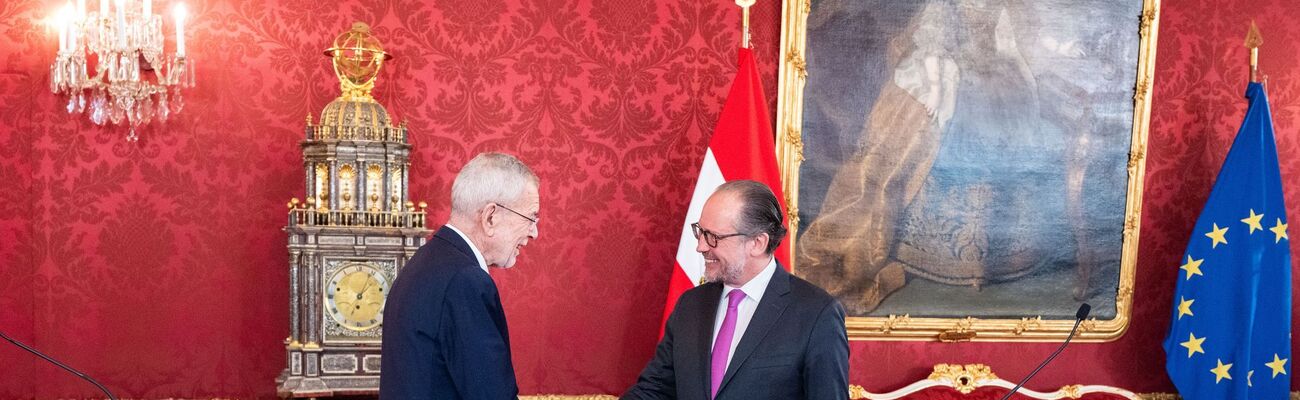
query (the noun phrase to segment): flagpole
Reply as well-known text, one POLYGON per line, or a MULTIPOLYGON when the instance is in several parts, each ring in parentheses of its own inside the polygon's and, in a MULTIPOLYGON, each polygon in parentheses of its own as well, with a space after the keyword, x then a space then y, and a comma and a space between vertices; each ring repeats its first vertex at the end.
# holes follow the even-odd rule
POLYGON ((1245 40, 1245 47, 1249 48, 1250 54, 1250 82, 1260 83, 1258 71, 1258 49, 1263 43, 1262 37, 1254 20, 1252 20, 1248 33, 1245 40))
POLYGON ((742 8, 742 41, 741 48, 750 48, 750 31, 749 27, 750 13, 750 7, 755 4, 755 0, 735 0, 736 5, 742 8))

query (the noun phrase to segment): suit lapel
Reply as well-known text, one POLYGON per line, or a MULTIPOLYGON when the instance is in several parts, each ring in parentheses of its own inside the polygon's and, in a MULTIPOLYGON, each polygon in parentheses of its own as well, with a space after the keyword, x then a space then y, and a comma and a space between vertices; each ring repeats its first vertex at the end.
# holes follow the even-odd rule
MULTIPOLYGON (((758 306, 732 356, 722 383, 719 389, 719 395, 724 391, 727 385, 748 357, 752 355, 757 348, 759 344, 779 319, 790 303, 789 286, 790 276, 779 263, 758 306)), ((713 311, 716 313, 716 303, 713 311)))
POLYGON ((700 338, 697 345, 698 349, 695 353, 700 357, 700 363, 702 382, 701 388, 703 392, 700 398, 709 399, 711 386, 711 358, 713 329, 719 304, 723 285, 719 282, 709 282, 702 287, 704 301, 702 307, 706 308, 701 314, 706 318, 695 327, 696 331, 694 337, 700 338))

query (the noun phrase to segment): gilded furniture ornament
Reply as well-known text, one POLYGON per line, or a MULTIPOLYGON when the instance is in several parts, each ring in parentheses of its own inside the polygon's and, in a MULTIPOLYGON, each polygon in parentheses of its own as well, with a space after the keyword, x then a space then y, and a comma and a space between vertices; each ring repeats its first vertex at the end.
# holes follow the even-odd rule
POLYGON ((1032 328, 1036 328, 1041 326, 1043 321, 1042 316, 1037 316, 1033 318, 1022 318, 1020 323, 1016 327, 1013 331, 1014 334, 1019 335, 1032 328))
POLYGON ((786 132, 786 139, 793 151, 798 162, 802 162, 805 161, 804 154, 804 146, 801 138, 801 134, 799 129, 791 125, 786 125, 785 134, 786 132))
POLYGON ((886 321, 881 327, 884 333, 888 333, 894 329, 898 327, 902 327, 907 325, 910 321, 910 315, 905 314, 901 316, 893 315, 889 315, 886 321))
POLYGON ((808 75, 806 62, 798 51, 791 51, 787 53, 786 60, 790 65, 793 68, 797 71, 799 78, 806 79, 808 75))
POLYGON ((1144 151, 1138 150, 1131 153, 1127 168, 1131 170, 1134 169, 1144 161, 1145 155, 1144 151))
POLYGON ((1135 86, 1135 92, 1133 98, 1136 102, 1141 102, 1145 101, 1145 100, 1150 88, 1150 81, 1144 78, 1138 82, 1135 86))
POLYGON ((928 378, 932 380, 948 381, 952 383, 953 387, 964 394, 968 394, 978 386, 977 381, 985 381, 999 379, 996 375, 992 373, 990 368, 982 364, 970 364, 966 365, 946 364, 937 364, 928 378))
POLYGON ((1145 37, 1148 33, 1150 28, 1152 27, 1156 17, 1157 9, 1148 9, 1143 12, 1140 19, 1140 29, 1145 37))
MULTIPOLYGON (((999 378, 986 364, 937 364, 926 379, 915 382, 897 390, 886 393, 874 393, 854 386, 850 386, 850 399, 890 400, 907 398, 929 388, 941 387, 954 389, 964 395, 969 395, 979 388, 986 387, 993 387, 1011 390, 1016 384, 999 378)), ((1063 399, 1077 399, 1093 393, 1107 394, 1129 399, 1147 398, 1126 390, 1109 386, 1072 384, 1064 386, 1052 392, 1040 392, 1021 387, 1016 394, 1032 398, 1048 400, 1063 399)), ((1006 392, 998 392, 999 396, 1006 392)))
POLYGON ((318 397, 345 394, 377 394, 379 382, 384 301, 391 284, 405 263, 427 239, 426 203, 411 201, 408 192, 410 153, 406 124, 394 125, 383 106, 370 96, 383 61, 390 58, 364 24, 358 23, 337 38, 325 55, 330 56, 343 94, 324 107, 316 124, 308 114, 302 150, 306 200, 290 199, 286 228, 290 258, 290 336, 286 341, 286 367, 276 381, 280 397, 318 397))

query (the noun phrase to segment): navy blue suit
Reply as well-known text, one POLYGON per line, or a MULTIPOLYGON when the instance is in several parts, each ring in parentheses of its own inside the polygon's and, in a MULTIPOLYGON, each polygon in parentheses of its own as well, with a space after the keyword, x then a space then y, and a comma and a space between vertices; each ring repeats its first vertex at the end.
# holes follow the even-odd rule
POLYGON ((507 324, 496 286, 490 276, 480 267, 467 242, 449 228, 443 227, 411 258, 398 275, 387 298, 384 313, 380 397, 384 399, 494 400, 517 399, 518 391, 512 363, 507 324))
MULTIPOLYGON (((816 286, 788 273, 778 265, 754 314, 736 348, 721 383, 716 400, 762 399, 785 400, 848 400, 848 348, 844 310, 838 301, 816 286)), ((709 400, 711 385, 710 372, 713 330, 723 288, 722 283, 712 282, 690 289, 681 296, 667 322, 665 333, 652 359, 633 386, 622 396, 622 400, 709 400)))

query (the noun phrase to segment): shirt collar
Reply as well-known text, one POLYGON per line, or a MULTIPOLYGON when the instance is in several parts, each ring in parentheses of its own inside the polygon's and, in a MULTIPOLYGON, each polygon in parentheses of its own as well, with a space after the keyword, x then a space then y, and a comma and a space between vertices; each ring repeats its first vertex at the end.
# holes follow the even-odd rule
POLYGON ((449 223, 444 225, 460 236, 469 246, 478 263, 479 267, 486 273, 488 273, 488 267, 482 254, 468 236, 458 229, 449 223))
POLYGON ((777 267, 775 259, 773 257, 762 271, 748 282, 742 286, 738 288, 725 284, 723 293, 724 299, 732 290, 739 289, 746 293, 746 297, 754 299, 756 302, 760 302, 777 267))

